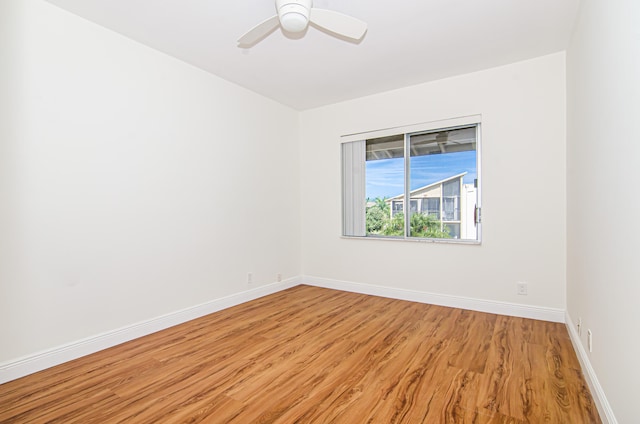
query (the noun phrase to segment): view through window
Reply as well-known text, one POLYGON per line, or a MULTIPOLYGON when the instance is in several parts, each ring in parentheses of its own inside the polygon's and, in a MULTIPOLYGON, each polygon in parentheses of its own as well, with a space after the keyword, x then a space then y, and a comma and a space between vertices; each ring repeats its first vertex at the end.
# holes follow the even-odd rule
POLYGON ((463 127, 369 139, 364 142, 365 153, 364 178, 366 202, 365 209, 365 219, 366 235, 374 237, 402 237, 467 240, 478 240, 478 184, 477 125, 463 127), (404 208, 408 198, 409 209, 404 208))

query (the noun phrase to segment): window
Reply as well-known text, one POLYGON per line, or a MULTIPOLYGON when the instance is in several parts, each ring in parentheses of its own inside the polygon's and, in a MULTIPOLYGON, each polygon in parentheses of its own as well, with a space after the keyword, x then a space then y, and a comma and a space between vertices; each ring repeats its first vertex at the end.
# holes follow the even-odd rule
POLYGON ((472 123, 462 125, 389 134, 389 130, 379 137, 376 133, 364 135, 361 140, 342 142, 343 188, 343 236, 389 238, 480 241, 479 220, 479 120, 472 123))
POLYGON ((403 213, 403 201, 401 200, 396 200, 392 202, 392 216, 397 214, 398 213, 403 213))
POLYGON ((421 212, 428 215, 432 216, 436 219, 440 219, 440 197, 432 197, 430 198, 422 198, 422 207, 421 212))
POLYGON ((443 184, 444 219, 447 221, 458 221, 460 218, 460 187, 461 185, 459 180, 455 180, 449 181, 443 184))

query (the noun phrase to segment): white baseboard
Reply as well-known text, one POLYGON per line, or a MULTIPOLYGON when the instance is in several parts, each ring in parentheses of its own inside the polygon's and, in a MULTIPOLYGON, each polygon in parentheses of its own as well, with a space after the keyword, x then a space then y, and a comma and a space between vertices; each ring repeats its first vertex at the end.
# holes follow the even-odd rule
POLYGON ((417 302, 497 314, 564 323, 566 318, 564 309, 559 309, 494 301, 440 294, 359 283, 335 280, 310 276, 303 276, 302 281, 306 284, 321 287, 378 296, 417 302))
POLYGON ((117 345, 206 315, 292 287, 299 285, 301 281, 299 277, 279 282, 265 285, 224 297, 216 299, 191 307, 90 337, 7 362, 0 364, 0 384, 94 353, 117 345))
POLYGON ((151 319, 90 337, 0 364, 0 384, 100 351, 105 349, 200 317, 227 308, 302 284, 411 301, 505 315, 522 317, 557 322, 565 322, 565 314, 564 310, 446 295, 328 279, 309 276, 291 278, 281 282, 261 286, 151 319))
POLYGON ((617 424, 618 422, 614 415, 612 408, 607 399, 603 389, 598 380, 595 372, 590 362, 589 357, 581 341, 575 326, 568 312, 567 311, 565 319, 566 324, 574 349, 576 352, 583 371, 584 376, 593 397, 600 416, 604 424, 617 424))
POLYGON ((604 424, 618 424, 615 417, 570 317, 566 311, 559 309, 533 306, 447 295, 315 277, 310 276, 292 278, 281 282, 261 286, 141 322, 90 337, 8 362, 0 364, 0 384, 46 369, 167 328, 252 300, 302 284, 371 295, 498 314, 565 323, 599 413, 604 424))

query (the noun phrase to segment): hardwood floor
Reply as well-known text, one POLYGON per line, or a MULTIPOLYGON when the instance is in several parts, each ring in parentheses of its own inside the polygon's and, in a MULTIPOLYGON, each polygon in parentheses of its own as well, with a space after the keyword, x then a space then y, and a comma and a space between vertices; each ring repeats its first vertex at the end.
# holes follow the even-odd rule
POLYGON ((0 423, 318 423, 572 423, 601 423, 564 325, 468 311, 305 286, 300 286, 207 316, 5 384, 0 385, 0 423))

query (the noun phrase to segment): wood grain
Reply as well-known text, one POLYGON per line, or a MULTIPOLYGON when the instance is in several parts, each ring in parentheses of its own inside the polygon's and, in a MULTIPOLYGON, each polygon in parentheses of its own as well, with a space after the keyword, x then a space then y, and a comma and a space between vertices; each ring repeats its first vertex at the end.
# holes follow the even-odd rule
POLYGON ((5 384, 0 385, 0 423, 414 423, 601 423, 564 326, 560 324, 475 312, 305 286, 300 286, 219 312, 5 384))

